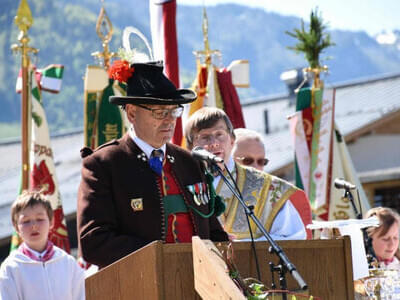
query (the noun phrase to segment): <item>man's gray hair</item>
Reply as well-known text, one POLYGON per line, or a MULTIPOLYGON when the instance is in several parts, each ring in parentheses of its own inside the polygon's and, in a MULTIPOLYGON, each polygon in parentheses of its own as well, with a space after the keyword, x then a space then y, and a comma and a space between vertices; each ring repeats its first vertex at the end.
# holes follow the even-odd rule
POLYGON ((238 128, 234 130, 234 132, 236 137, 236 141, 237 141, 243 138, 247 138, 254 139, 260 141, 263 145, 263 139, 261 134, 253 130, 252 130, 245 128, 238 128))

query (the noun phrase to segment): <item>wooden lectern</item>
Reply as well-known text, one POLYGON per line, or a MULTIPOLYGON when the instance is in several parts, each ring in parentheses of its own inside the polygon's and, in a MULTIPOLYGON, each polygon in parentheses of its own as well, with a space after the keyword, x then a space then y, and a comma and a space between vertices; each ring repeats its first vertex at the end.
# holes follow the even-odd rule
MULTIPOLYGON (((94 274, 86 279, 86 300, 93 300, 168 299, 200 299, 194 288, 192 244, 164 244, 159 241, 155 241, 94 274)), ((311 294, 325 300, 347 299, 354 300, 354 294, 350 240, 346 235, 343 239, 327 240, 278 241, 278 243, 295 266, 308 285, 311 294)), ((233 245, 236 264, 243 278, 256 276, 256 267, 249 242, 235 242, 233 245)), ((256 242, 256 250, 260 266, 262 281, 269 286, 271 282, 268 262, 278 263, 277 257, 268 252, 269 244, 265 242, 256 242)), ((286 275, 289 290, 295 290, 299 288, 289 273, 286 275)), ((217 248, 222 249, 226 246, 222 243, 217 244, 217 248)))

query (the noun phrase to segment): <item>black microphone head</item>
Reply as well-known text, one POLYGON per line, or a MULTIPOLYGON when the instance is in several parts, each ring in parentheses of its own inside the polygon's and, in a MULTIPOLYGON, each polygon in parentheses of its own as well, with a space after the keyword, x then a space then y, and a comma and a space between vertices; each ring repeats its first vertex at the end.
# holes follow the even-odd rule
POLYGON ((199 146, 194 147, 191 152, 193 157, 194 157, 200 160, 204 160, 210 162, 219 163, 223 163, 223 159, 210 152, 199 146))
POLYGON ((200 146, 197 146, 192 149, 192 153, 195 152, 203 150, 206 150, 200 146))
POLYGON ((341 178, 336 178, 334 181, 334 186, 338 189, 348 189, 348 190, 352 189, 356 189, 356 186, 353 184, 349 182, 348 182, 341 178))

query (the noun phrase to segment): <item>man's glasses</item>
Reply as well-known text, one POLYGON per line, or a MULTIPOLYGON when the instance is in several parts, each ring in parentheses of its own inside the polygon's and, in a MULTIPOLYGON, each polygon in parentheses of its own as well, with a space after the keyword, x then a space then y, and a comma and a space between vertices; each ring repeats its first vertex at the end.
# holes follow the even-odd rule
POLYGON ((255 159, 251 157, 236 157, 235 159, 239 160, 243 165, 252 165, 256 160, 257 165, 261 166, 265 166, 270 161, 266 158, 263 158, 255 159))
POLYGON ((162 108, 153 109, 143 105, 139 104, 135 104, 135 105, 147 110, 151 111, 153 117, 160 120, 165 119, 170 113, 173 118, 177 118, 181 116, 182 116, 183 110, 184 109, 183 106, 179 105, 178 107, 170 109, 160 109, 162 108))
POLYGON ((213 132, 210 134, 201 134, 197 135, 195 139, 200 146, 204 146, 212 144, 215 141, 222 143, 226 141, 229 135, 229 133, 224 130, 220 129, 222 130, 217 130, 213 132))

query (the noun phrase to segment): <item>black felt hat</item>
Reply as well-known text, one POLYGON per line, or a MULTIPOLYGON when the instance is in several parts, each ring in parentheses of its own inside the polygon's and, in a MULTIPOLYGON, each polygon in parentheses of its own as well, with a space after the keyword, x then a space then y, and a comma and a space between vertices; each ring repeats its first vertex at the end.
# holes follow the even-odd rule
POLYGON ((134 69, 131 77, 127 81, 127 96, 110 96, 109 101, 113 104, 117 105, 134 104, 156 104, 160 105, 183 104, 192 102, 198 97, 194 91, 187 89, 177 89, 173 83, 163 74, 163 65, 161 61, 157 62, 141 63, 135 63, 130 66, 134 69))

